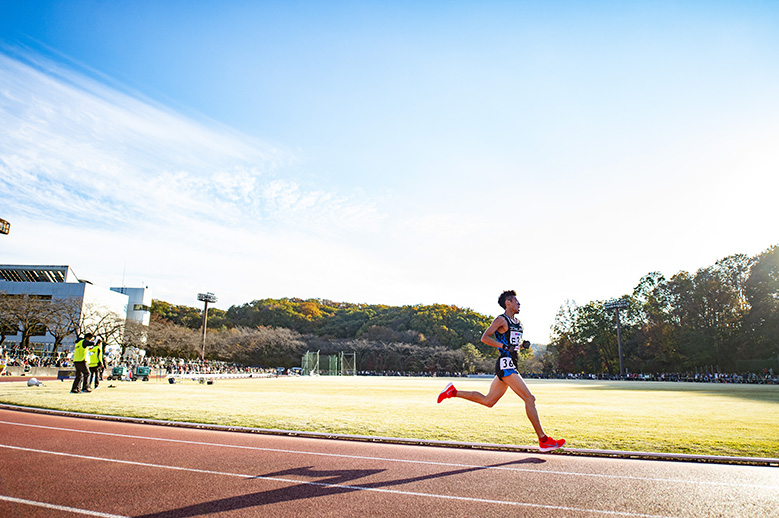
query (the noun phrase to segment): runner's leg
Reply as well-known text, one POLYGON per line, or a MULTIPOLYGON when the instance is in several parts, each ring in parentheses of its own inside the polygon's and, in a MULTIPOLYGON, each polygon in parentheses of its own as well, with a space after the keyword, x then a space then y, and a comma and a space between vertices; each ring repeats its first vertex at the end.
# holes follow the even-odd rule
POLYGON ((526 414, 539 438, 540 439, 545 436, 535 404, 535 398, 530 391, 523 379, 519 374, 511 374, 510 376, 504 377, 504 381, 525 403, 526 414))
POLYGON ((491 383, 489 391, 486 396, 477 391, 466 391, 458 390, 455 397, 463 398, 473 402, 481 404, 488 407, 492 407, 505 393, 508 387, 506 383, 502 381, 496 376, 491 383))

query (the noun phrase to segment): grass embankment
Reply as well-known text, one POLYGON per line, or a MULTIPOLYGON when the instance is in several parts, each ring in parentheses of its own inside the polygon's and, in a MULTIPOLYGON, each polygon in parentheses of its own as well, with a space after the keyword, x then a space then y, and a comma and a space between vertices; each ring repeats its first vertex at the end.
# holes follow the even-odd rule
MULTIPOLYGON (((220 380, 211 386, 190 381, 169 384, 163 380, 144 382, 106 382, 90 394, 69 394, 70 382, 51 381, 40 387, 27 387, 24 382, 0 383, 0 402, 17 405, 114 415, 226 425, 364 435, 521 445, 534 444, 534 435, 520 399, 509 392, 492 410, 461 399, 450 399, 439 405, 434 400, 447 381, 439 378, 303 377, 235 380, 220 380)), ((567 438, 569 447, 620 450, 765 457, 779 457, 779 386, 671 383, 528 380, 547 434, 567 438)), ((456 379, 458 389, 487 391, 490 379, 456 379)))

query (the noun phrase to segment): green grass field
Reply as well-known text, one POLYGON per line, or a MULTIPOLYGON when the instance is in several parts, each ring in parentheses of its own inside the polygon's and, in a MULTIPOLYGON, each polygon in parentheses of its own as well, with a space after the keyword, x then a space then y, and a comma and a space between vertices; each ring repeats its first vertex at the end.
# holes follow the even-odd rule
MULTIPOLYGON (((521 445, 533 445, 536 438, 525 415, 522 401, 509 391, 492 410, 461 399, 451 399, 437 405, 435 399, 448 380, 437 378, 329 377, 284 377, 264 379, 220 380, 211 385, 187 381, 171 384, 162 379, 145 382, 102 382, 100 389, 89 394, 69 394, 70 382, 48 381, 41 387, 27 387, 24 382, 0 383, 0 402, 17 405, 136 417, 252 427, 363 435, 521 445)), ((569 447, 620 450, 779 458, 779 386, 638 382, 528 380, 547 434, 567 438, 569 447)), ((487 391, 490 379, 456 379, 458 389, 487 391)))

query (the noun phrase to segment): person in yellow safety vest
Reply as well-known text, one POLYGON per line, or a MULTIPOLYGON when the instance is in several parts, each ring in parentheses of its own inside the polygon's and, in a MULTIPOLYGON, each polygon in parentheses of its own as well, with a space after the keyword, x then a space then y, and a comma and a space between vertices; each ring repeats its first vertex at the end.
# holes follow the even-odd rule
POLYGON ((94 388, 98 389, 99 381, 102 376, 102 371, 104 367, 104 360, 102 340, 98 338, 95 342, 95 345, 89 351, 89 381, 88 386, 94 381, 94 388))
POLYGON ((87 365, 88 359, 88 349, 94 347, 95 343, 91 340, 95 337, 92 333, 86 333, 84 338, 79 340, 75 343, 73 359, 74 366, 76 370, 76 374, 74 382, 71 389, 71 393, 90 392, 89 387, 89 370, 87 365), (81 389, 78 388, 81 384, 81 389))
POLYGON ((6 375, 6 371, 8 362, 8 354, 6 351, 2 351, 2 353, 0 353, 0 375, 6 375))

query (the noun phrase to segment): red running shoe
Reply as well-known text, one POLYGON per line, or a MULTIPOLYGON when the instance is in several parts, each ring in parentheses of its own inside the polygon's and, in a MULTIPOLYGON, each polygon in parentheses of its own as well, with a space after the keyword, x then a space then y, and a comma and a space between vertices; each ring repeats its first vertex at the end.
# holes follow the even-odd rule
POLYGON ((540 451, 545 452, 551 451, 559 448, 563 447, 565 443, 565 439, 556 440, 548 436, 543 440, 539 440, 539 447, 540 451))
POLYGON ((439 395, 437 401, 439 404, 445 399, 451 398, 456 396, 457 391, 453 384, 449 383, 445 388, 439 395))

